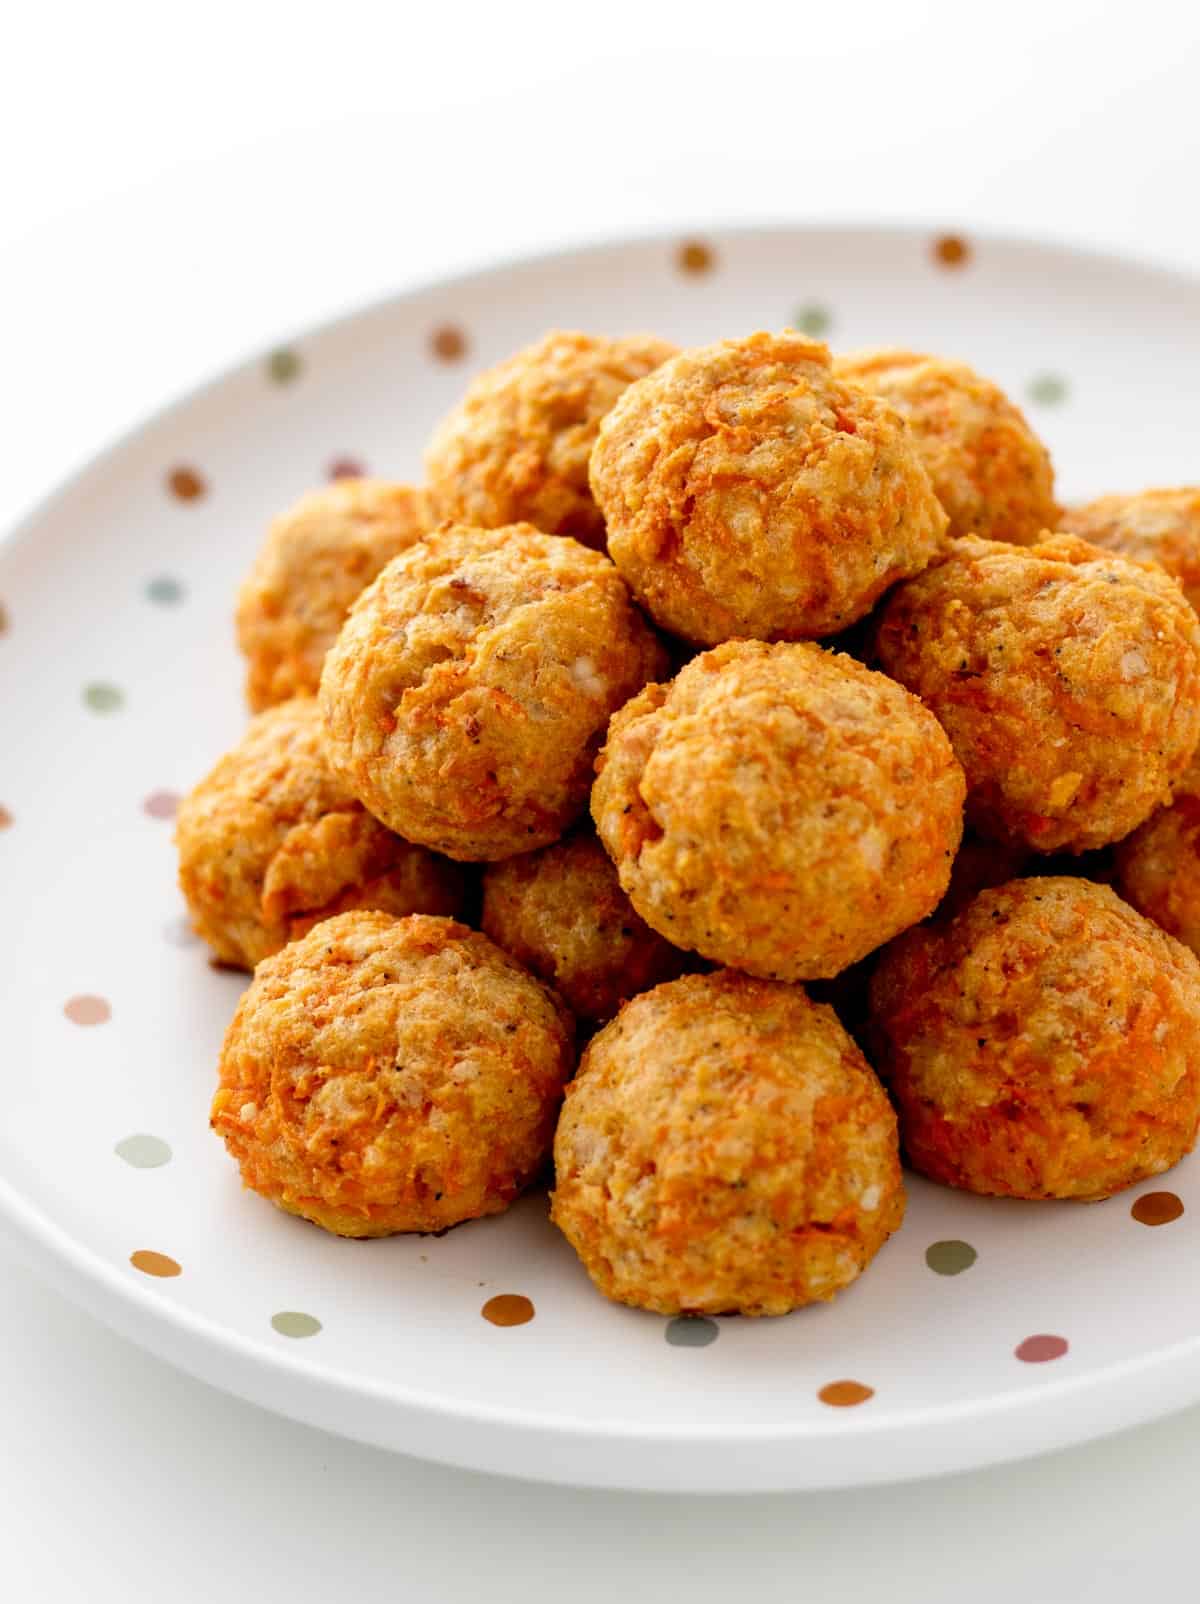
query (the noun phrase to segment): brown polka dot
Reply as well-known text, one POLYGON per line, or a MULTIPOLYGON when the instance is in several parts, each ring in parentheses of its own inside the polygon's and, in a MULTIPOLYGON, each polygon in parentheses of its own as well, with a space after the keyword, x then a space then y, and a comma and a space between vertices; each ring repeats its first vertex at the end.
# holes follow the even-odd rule
POLYGON ((1036 1334, 1025 1339, 1014 1349, 1015 1357, 1026 1363, 1042 1363, 1060 1358, 1068 1351, 1069 1345, 1067 1339, 1054 1334, 1036 1334))
POLYGON ((156 819, 169 820, 175 816, 180 798, 176 793, 164 790, 151 793, 143 800, 143 810, 149 816, 156 819))
POLYGON ((874 1388, 853 1380, 842 1380, 825 1384, 818 1393, 819 1400, 828 1406, 841 1408, 857 1406, 867 1401, 874 1396, 874 1388))
POLYGON ((457 362, 463 358, 467 350, 467 340, 463 331, 454 325, 443 325, 433 331, 429 341, 432 354, 438 360, 444 362, 457 362))
POLYGON ((206 494, 207 488, 205 480, 196 470, 188 466, 178 466, 170 471, 167 482, 170 493, 178 500, 188 502, 202 498, 206 494))
POLYGON ((105 998, 92 995, 78 995, 71 998, 64 1004, 63 1012, 70 1021, 80 1026, 92 1026, 107 1022, 111 1016, 111 1007, 105 998))
POLYGON ((517 1294, 501 1294, 491 1297, 481 1308, 481 1315, 492 1324, 503 1327, 515 1326, 527 1323, 534 1318, 534 1305, 527 1297, 517 1294))
POLYGON ((7 633, 9 626, 9 615, 4 605, 0 602, 0 635, 7 633))
POLYGON ((679 270, 686 274, 695 276, 709 273, 715 267, 715 255, 711 248, 703 242, 692 240, 683 242, 678 249, 676 259, 679 270))
POLYGON ((950 268, 957 268, 965 266, 971 257, 971 246, 962 236, 949 234, 941 236, 934 241, 932 249, 934 258, 938 265, 950 268))
POLYGON ((136 1250, 130 1256, 130 1264, 141 1272, 154 1277, 167 1278, 178 1276, 181 1272, 181 1267, 178 1262, 166 1255, 152 1250, 136 1250))
POLYGON ((10 810, 4 806, 0 804, 0 830, 4 830, 10 828, 14 822, 14 817, 10 810))
POLYGON ((1160 1226, 1177 1220, 1184 1212, 1184 1204, 1177 1194, 1169 1191, 1154 1191, 1141 1196, 1133 1203, 1130 1211, 1133 1218, 1141 1224, 1152 1227, 1160 1226))
POLYGON ((344 479, 361 478, 366 476, 366 467, 360 460, 348 457, 339 457, 332 460, 328 466, 327 473, 329 479, 335 481, 344 479))

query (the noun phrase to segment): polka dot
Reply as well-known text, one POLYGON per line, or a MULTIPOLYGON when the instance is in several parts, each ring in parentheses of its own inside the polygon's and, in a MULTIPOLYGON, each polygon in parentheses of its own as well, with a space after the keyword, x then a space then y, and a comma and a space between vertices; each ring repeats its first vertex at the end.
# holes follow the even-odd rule
POLYGON ((193 928, 188 916, 181 916, 167 922, 163 928, 163 935, 170 945, 180 947, 193 947, 198 945, 200 939, 193 928))
POLYGON ((172 1156, 171 1148, 164 1140, 149 1134, 138 1133, 125 1137, 114 1145, 114 1153, 132 1167, 142 1169, 161 1167, 169 1162, 172 1156))
POLYGON ((794 327, 801 332, 813 338, 819 338, 828 333, 832 325, 832 316, 827 308, 817 303, 808 303, 795 310, 794 327))
POLYGON ((302 363, 297 353, 289 348, 279 348, 269 354, 266 365, 268 378, 274 383, 281 385, 289 384, 299 377, 302 370, 302 363))
POLYGON ((360 460, 348 457, 338 457, 331 461, 327 470, 327 476, 332 481, 366 477, 366 467, 360 460))
POLYGON ((5 830, 12 827, 14 820, 14 816, 7 807, 0 805, 0 830, 5 830))
POLYGON ((1059 405, 1068 397, 1068 386, 1066 380, 1059 375, 1051 373, 1044 373, 1034 376, 1028 386, 1028 396, 1034 402, 1041 405, 1059 405))
POLYGON ((1170 1223, 1181 1217, 1184 1212, 1184 1204, 1177 1194, 1167 1191, 1154 1191, 1143 1195, 1134 1201, 1130 1211, 1133 1219, 1146 1226, 1155 1227, 1170 1223))
POLYGON ((82 994, 70 998, 63 1006, 63 1011, 67 1019, 80 1026, 94 1026, 107 1022, 111 1017, 111 1007, 107 1000, 99 996, 82 994))
POLYGON ((8 632, 10 625, 9 615, 4 605, 0 602, 0 636, 8 632))
POLYGON ((182 602, 185 593, 182 584, 171 576, 163 575, 150 579, 145 588, 145 593, 148 600, 157 605, 174 606, 182 602))
POLYGON ((276 1332, 288 1338, 301 1339, 314 1336, 322 1330, 322 1323, 310 1314, 296 1311, 282 1311, 272 1315, 270 1323, 276 1332))
POLYGON ((937 1274, 944 1276, 955 1276, 971 1268, 977 1260, 977 1252, 969 1243, 955 1239, 945 1239, 933 1243, 926 1249, 925 1258, 927 1266, 937 1274))
POLYGON ((971 254, 971 248, 967 240, 960 235, 949 234, 938 237, 933 243, 932 252, 935 261, 939 266, 947 268, 961 268, 969 262, 971 254))
POLYGON ((676 254, 676 265, 682 273, 693 276, 699 276, 711 272, 715 265, 715 255, 712 249, 702 241, 690 240, 680 244, 676 254))
POLYGON ((83 701, 88 709, 97 713, 105 714, 119 710, 124 702, 124 693, 116 686, 106 682, 92 682, 83 688, 83 701))
POLYGON ((167 485, 169 492, 175 499, 185 502, 190 502, 203 498, 207 492, 207 485, 202 475, 192 467, 183 465, 171 469, 167 477, 167 485))
POLYGON ((142 1273, 159 1278, 171 1278, 181 1274, 181 1266, 172 1258, 154 1250, 137 1250, 130 1255, 130 1264, 142 1273))
POLYGON ((487 1300, 480 1311, 484 1319, 497 1326, 508 1327, 527 1323, 533 1319, 535 1313, 534 1306, 530 1299, 521 1294, 498 1294, 487 1300))
POLYGON ((817 1396, 821 1402, 829 1406, 839 1408, 853 1407, 866 1402, 874 1396, 874 1388, 854 1380, 839 1380, 827 1384, 820 1389, 817 1396))
POLYGON ((1015 1348, 1014 1353, 1017 1359, 1027 1363, 1041 1363, 1058 1359, 1067 1353, 1069 1346, 1068 1340, 1058 1335, 1046 1334, 1036 1334, 1025 1339, 1015 1348))
POLYGON ((665 1329, 665 1340, 672 1346, 695 1348, 705 1347, 716 1341, 719 1335, 719 1328, 716 1322, 708 1317, 694 1316, 681 1316, 670 1320, 665 1329))
POLYGON ((461 329, 453 325, 444 325, 434 329, 429 338, 430 350, 435 359, 442 362, 451 363, 461 360, 467 352, 468 346, 467 338, 461 329))
POLYGON ((175 817, 180 798, 174 792, 162 790, 151 793, 143 801, 143 811, 150 817, 161 820, 169 820, 175 817))

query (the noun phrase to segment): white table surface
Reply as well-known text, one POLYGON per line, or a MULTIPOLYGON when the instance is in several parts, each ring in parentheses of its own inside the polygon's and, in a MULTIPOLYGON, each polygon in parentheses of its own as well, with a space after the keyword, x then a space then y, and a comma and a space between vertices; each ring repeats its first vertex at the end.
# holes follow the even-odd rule
MULTIPOLYGON (((925 220, 940 227, 1006 229, 1107 246, 1200 269, 1198 23, 1158 0, 1128 10, 1090 0, 1015 0, 1000 10, 921 0, 823 8, 758 5, 455 6, 417 17, 405 5, 117 4, 29 6, 0 58, 0 334, 4 435, 0 522, 6 524, 90 453, 168 397, 234 359, 353 304, 464 265, 623 230, 788 218, 925 220)), ((935 1482, 851 1493, 703 1500, 559 1490, 469 1475, 387 1456, 267 1415, 145 1359, 47 1290, 0 1250, 0 1530, 4 1604, 131 1599, 289 1601, 611 1600, 612 1596, 848 1600, 1107 1601, 1174 1596, 1193 1571, 1193 1488, 1200 1465, 1200 1410, 1038 1461, 935 1482)))

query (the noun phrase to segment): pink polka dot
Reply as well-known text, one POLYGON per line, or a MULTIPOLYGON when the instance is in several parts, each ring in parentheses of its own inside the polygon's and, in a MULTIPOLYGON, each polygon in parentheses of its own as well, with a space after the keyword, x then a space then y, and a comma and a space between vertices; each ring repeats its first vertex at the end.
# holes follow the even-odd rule
POLYGON ((1029 1363, 1040 1363, 1058 1359, 1067 1353, 1069 1346, 1067 1339, 1054 1334, 1037 1334, 1026 1338, 1015 1348, 1014 1353, 1019 1360, 1029 1363))
POLYGON ((85 994, 72 997, 64 1004, 63 1012, 70 1021, 80 1026, 92 1026, 107 1022, 111 1016, 111 1008, 106 999, 98 996, 85 994))
POLYGON ((144 799, 143 810, 149 816, 156 819, 172 819, 175 815, 180 799, 176 793, 168 791, 156 791, 151 793, 144 799))

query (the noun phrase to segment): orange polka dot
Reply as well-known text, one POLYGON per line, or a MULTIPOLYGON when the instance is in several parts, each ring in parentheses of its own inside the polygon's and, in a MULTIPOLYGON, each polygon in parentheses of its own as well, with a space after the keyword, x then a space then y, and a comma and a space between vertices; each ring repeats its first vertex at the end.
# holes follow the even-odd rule
POLYGON ((152 1250, 136 1250, 130 1256, 130 1262, 133 1267, 148 1275, 160 1278, 171 1278, 181 1274, 181 1267, 177 1261, 166 1255, 152 1250))
POLYGON ((517 1326, 533 1320, 535 1312, 534 1306, 529 1298, 518 1294, 498 1294, 486 1301, 481 1310, 482 1316, 492 1324, 503 1327, 517 1326))
POLYGON ((461 360, 467 351, 467 338, 461 329, 452 325, 443 325, 434 330, 430 337, 430 349, 436 359, 443 362, 455 362, 461 360))
POLYGON ((684 241, 678 248, 676 260, 679 270, 685 274, 697 276, 709 273, 715 267, 715 254, 709 246, 698 240, 684 241))
POLYGON ((971 248, 966 239, 957 235, 943 235, 935 240, 932 248, 935 261, 943 267, 956 268, 966 265, 970 259, 971 248))
POLYGON ((206 494, 207 488, 205 480, 195 469, 187 466, 178 466, 170 471, 167 481, 169 491, 178 500, 188 502, 202 498, 206 494))
POLYGON ((13 815, 9 809, 0 804, 0 830, 8 829, 13 825, 14 821, 13 815))
POLYGON ((817 1394, 821 1402, 829 1406, 842 1408, 860 1405, 874 1396, 874 1388, 853 1380, 842 1380, 825 1384, 817 1394))

